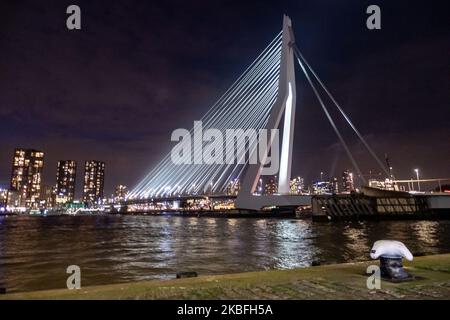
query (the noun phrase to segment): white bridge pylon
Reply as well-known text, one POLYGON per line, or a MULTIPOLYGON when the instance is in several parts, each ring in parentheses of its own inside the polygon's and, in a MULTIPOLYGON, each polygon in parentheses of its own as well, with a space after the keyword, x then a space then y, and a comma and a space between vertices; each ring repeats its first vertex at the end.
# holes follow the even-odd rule
POLYGON ((245 175, 242 180, 241 187, 236 200, 236 207, 240 209, 247 209, 258 210, 264 207, 273 206, 298 206, 311 204, 311 196, 307 195, 289 195, 290 191, 290 185, 295 118, 296 100, 296 89, 294 59, 294 51, 295 39, 292 27, 292 21, 288 16, 284 15, 283 22, 280 73, 278 88, 278 96, 272 108, 266 127, 269 130, 278 128, 284 112, 284 125, 282 135, 281 156, 280 154, 278 181, 278 195, 255 195, 256 188, 260 178, 264 163, 265 163, 272 145, 273 140, 270 140, 266 146, 258 146, 267 149, 262 153, 266 156, 257 164, 249 164, 245 175))

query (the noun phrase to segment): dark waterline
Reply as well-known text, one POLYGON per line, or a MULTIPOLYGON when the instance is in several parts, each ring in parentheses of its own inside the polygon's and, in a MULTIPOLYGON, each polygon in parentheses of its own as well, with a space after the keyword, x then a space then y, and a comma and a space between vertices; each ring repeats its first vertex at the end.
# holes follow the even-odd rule
POLYGON ((74 216, 34 217, 26 216, 0 217, 0 287, 6 287, 8 292, 50 289, 66 287, 66 268, 70 265, 79 265, 82 273, 82 286, 116 283, 160 278, 165 279, 173 278, 178 271, 196 271, 199 275, 231 273, 260 270, 293 268, 310 266, 312 262, 333 263, 368 260, 368 253, 373 242, 380 239, 393 239, 403 241, 414 254, 433 254, 450 252, 450 221, 395 221, 339 223, 313 223, 307 220, 243 219, 150 216, 99 216, 74 216))

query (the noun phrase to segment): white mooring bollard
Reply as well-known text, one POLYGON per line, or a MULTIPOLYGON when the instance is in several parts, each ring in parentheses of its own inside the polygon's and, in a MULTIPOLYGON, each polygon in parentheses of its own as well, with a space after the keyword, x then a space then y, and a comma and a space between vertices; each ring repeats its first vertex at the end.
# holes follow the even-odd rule
POLYGON ((370 255, 372 259, 380 259, 380 265, 381 277, 390 280, 394 280, 401 281, 414 279, 403 267, 402 258, 406 258, 407 260, 412 261, 413 259, 413 255, 409 250, 402 242, 393 240, 380 240, 375 242, 371 250, 370 255))

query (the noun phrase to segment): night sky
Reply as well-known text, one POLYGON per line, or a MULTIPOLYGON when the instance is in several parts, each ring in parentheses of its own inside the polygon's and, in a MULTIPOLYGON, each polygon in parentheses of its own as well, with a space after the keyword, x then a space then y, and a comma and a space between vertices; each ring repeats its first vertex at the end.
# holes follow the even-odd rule
MULTIPOLYGON (((77 194, 80 190, 83 160, 94 159, 106 161, 106 193, 111 193, 115 185, 121 183, 131 187, 171 149, 170 134, 175 128, 190 128, 207 110, 281 29, 283 12, 292 18, 298 47, 381 158, 387 153, 398 178, 412 178, 414 168, 419 167, 423 178, 450 177, 450 8, 445 1, 212 1, 9 1, 1 0, 0 5, 0 186, 8 187, 13 149, 17 147, 41 149, 45 152, 44 184, 55 184, 56 162, 61 159, 76 159, 79 163, 77 194), (71 4, 80 5, 82 12, 82 30, 70 31, 66 28, 66 7, 71 4), (382 14, 382 30, 371 31, 366 28, 366 7, 371 4, 380 5, 382 14)), ((339 175, 350 164, 303 76, 297 71, 297 106, 293 174, 304 176, 307 181, 317 178, 322 170, 326 175, 339 175)), ((380 171, 342 121, 337 120, 363 171, 380 171)))

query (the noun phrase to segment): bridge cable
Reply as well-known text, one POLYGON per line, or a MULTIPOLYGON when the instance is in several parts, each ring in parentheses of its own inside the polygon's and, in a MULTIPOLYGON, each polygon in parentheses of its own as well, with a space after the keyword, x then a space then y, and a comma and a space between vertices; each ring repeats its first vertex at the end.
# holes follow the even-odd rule
POLYGON ((346 143, 336 125, 332 118, 321 97, 310 77, 299 56, 297 54, 295 51, 295 55, 299 64, 309 83, 324 112, 335 132, 339 139, 347 154, 358 174, 358 175, 365 185, 366 181, 359 167, 351 153, 346 143))
POLYGON ((384 164, 381 161, 357 129, 348 116, 343 110, 338 103, 334 97, 321 80, 315 72, 301 53, 297 46, 295 44, 294 49, 297 56, 299 56, 304 63, 320 85, 327 94, 330 99, 335 105, 341 114, 359 138, 368 151, 388 177, 390 177, 390 175, 384 164))
MULTIPOLYGON (((201 120, 205 121, 204 125, 212 123, 218 119, 224 118, 223 114, 225 110, 228 114, 230 111, 230 103, 231 101, 231 106, 236 105, 236 97, 244 94, 246 87, 255 82, 254 80, 265 72, 260 72, 268 67, 267 62, 273 61, 272 57, 274 53, 276 54, 280 45, 281 38, 279 33, 264 51, 258 57, 252 64, 227 91, 211 109, 203 116, 201 120)), ((141 182, 133 191, 133 193, 142 195, 143 191, 147 194, 149 190, 149 185, 155 183, 158 177, 159 176, 172 174, 173 178, 181 179, 180 177, 172 172, 173 167, 170 161, 170 152, 141 182)), ((164 181, 154 188, 155 191, 160 190, 165 187, 172 181, 164 181)), ((187 169, 184 174, 188 174, 187 169)), ((178 171, 182 168, 179 166, 178 171)), ((216 127, 219 123, 215 123, 216 127)), ((194 153, 197 151, 194 148, 194 153)), ((193 128, 191 132, 192 135, 193 128)))
MULTIPOLYGON (((239 78, 202 118, 203 124, 203 129, 212 128, 223 131, 229 128, 252 129, 263 128, 267 122, 273 102, 279 90, 277 85, 280 72, 281 32, 275 38, 252 63, 239 78)), ((204 193, 209 187, 213 191, 224 190, 231 177, 239 178, 242 172, 240 168, 246 164, 237 162, 233 165, 227 164, 208 165, 202 164, 187 165, 173 164, 169 152, 158 164, 154 169, 150 171, 130 193, 131 198, 145 198, 176 193, 195 193, 203 189, 204 193)), ((198 136, 192 139, 194 146, 194 154, 205 142, 198 136)), ((240 134, 235 137, 240 140, 246 134, 240 134)), ((248 152, 249 147, 245 146, 244 152, 248 152)), ((189 131, 192 137, 193 129, 189 131)), ((224 142, 228 141, 227 135, 224 142)))

